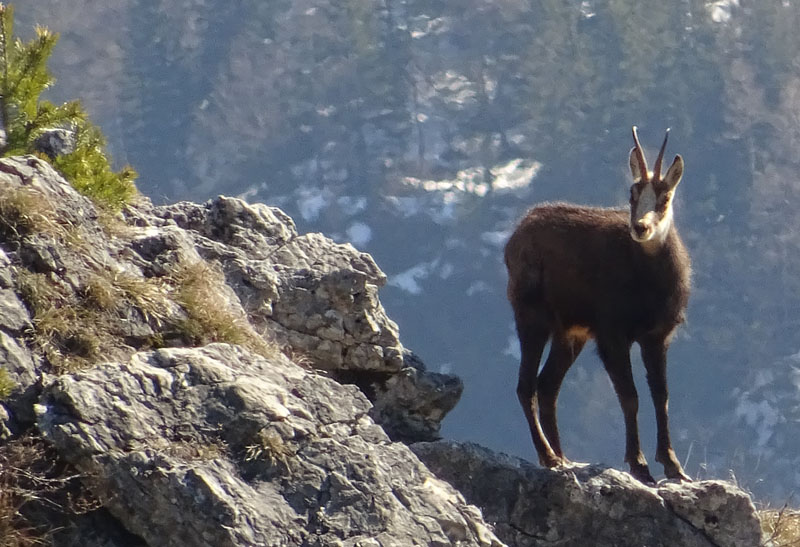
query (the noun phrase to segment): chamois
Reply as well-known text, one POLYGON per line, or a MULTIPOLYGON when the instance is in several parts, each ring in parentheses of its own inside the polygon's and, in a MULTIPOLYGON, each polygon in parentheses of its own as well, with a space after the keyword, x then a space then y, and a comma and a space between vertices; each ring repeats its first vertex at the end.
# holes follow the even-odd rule
POLYGON ((508 271, 508 297, 514 313, 521 351, 521 358, 517 394, 526 416, 540 464, 551 468, 567 463, 562 451, 556 420, 556 400, 564 377, 589 338, 594 338, 602 361, 617 394, 623 412, 626 431, 625 459, 633 476, 644 483, 655 484, 640 446, 637 421, 638 397, 631 370, 630 351, 634 341, 639 344, 656 413, 657 429, 656 461, 663 464, 666 477, 690 482, 672 449, 668 425, 668 398, 666 368, 667 350, 676 327, 683 322, 690 290, 690 259, 673 222, 672 201, 685 164, 678 154, 662 179, 661 165, 669 134, 668 129, 651 174, 648 170, 635 125, 632 129, 634 143, 629 160, 633 181, 630 191, 630 209, 587 207, 564 203, 543 204, 530 209, 511 236, 505 248, 505 261, 508 271), (539 373, 540 360, 547 341, 551 341, 550 353, 539 373))

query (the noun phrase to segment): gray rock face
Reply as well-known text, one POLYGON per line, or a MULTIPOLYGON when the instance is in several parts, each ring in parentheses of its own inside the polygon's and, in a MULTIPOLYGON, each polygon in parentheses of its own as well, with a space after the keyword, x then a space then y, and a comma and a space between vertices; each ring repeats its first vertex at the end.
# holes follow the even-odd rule
MULTIPOLYGON (((155 208, 144 198, 126 208, 118 220, 124 225, 111 235, 100 226, 97 209, 44 162, 32 157, 0 159, 0 191, 11 193, 24 190, 42 209, 28 216, 54 219, 42 228, 14 234, 2 247, 8 251, 0 256, 0 329, 13 337, 29 329, 32 319, 15 293, 13 263, 27 271, 45 275, 70 303, 88 294, 99 275, 116 284, 119 280, 140 285, 152 279, 151 288, 181 268, 205 259, 222 267, 226 284, 219 289, 229 313, 279 345, 293 357, 363 389, 377 405, 373 415, 396 440, 436 440, 442 418, 456 403, 463 387, 457 377, 429 374, 416 363, 407 364, 406 351, 400 342, 396 324, 388 318, 378 298, 378 290, 387 279, 369 255, 316 234, 298 234, 292 220, 279 209, 223 196, 204 204, 184 203, 155 208)), ((121 359, 158 338, 175 340, 174 326, 185 322, 185 313, 168 297, 151 290, 147 295, 117 298, 115 317, 107 322, 109 334, 117 339, 112 357, 121 359)), ((17 358, 12 364, 13 378, 27 394, 42 371, 39 357, 17 358), (19 362, 29 363, 23 374, 19 362)), ((30 420, 30 398, 13 413, 16 418, 30 420)), ((0 340, 0 351, 18 355, 12 343, 0 340)))
POLYGON ((374 406, 370 414, 387 432, 393 439, 408 440, 434 440, 438 435, 439 424, 447 411, 455 406, 463 389, 462 381, 457 376, 427 372, 423 363, 411 352, 405 350, 403 354, 403 368, 385 381, 372 382, 369 386, 374 406))
POLYGON ((731 484, 720 481, 707 481, 685 484, 663 483, 657 488, 648 488, 624 472, 595 466, 579 466, 559 471, 540 468, 516 458, 494 453, 477 445, 439 442, 414 444, 412 449, 435 474, 461 491, 467 500, 481 508, 487 521, 493 523, 498 537, 511 546, 530 546, 657 547, 755 547, 761 544, 760 524, 751 500, 746 494, 731 484))
POLYGON ((281 356, 270 361, 233 346, 218 344, 194 349, 168 349, 136 354, 128 362, 103 364, 87 371, 59 377, 45 389, 38 410, 38 427, 64 457, 95 478, 106 506, 126 527, 150 544, 167 546, 210 545, 501 545, 474 509, 456 491, 433 476, 403 444, 393 443, 367 415, 371 405, 358 389, 305 371, 281 356))
POLYGON ((237 199, 220 197, 202 207, 183 203, 155 209, 156 214, 174 221, 194 235, 199 252, 207 259, 224 260, 227 278, 254 322, 265 325, 278 342, 302 353, 315 367, 329 371, 348 370, 395 373, 402 368, 402 350, 396 325, 387 318, 377 298, 377 290, 387 279, 368 254, 358 252, 350 245, 339 245, 319 234, 298 235, 292 221, 279 210, 262 205, 249 205, 237 199))
POLYGON ((458 402, 463 386, 455 376, 428 373, 417 359, 411 359, 401 344, 396 324, 388 318, 378 299, 378 289, 386 283, 386 277, 368 254, 359 252, 348 244, 337 244, 319 234, 298 235, 293 221, 278 209, 259 204, 251 205, 234 198, 220 197, 203 205, 184 203, 154 208, 154 214, 183 228, 193 237, 196 250, 206 259, 219 261, 223 266, 228 284, 236 294, 257 330, 268 333, 280 345, 301 359, 341 380, 359 385, 376 406, 371 415, 397 440, 430 440, 438 438, 441 419, 458 402))
POLYGON ((723 547, 735 547, 749 545, 760 545, 760 524, 749 496, 729 483, 715 480, 709 480, 685 485, 666 483, 658 487, 658 494, 674 513, 713 540, 714 544, 723 547))

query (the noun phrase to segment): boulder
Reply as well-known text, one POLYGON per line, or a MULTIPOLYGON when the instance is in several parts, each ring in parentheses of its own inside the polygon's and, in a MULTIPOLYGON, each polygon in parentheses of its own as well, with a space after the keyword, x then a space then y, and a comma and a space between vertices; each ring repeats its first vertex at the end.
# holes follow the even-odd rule
POLYGON ((109 362, 81 372, 60 376, 44 389, 37 412, 39 430, 69 462, 88 475, 105 507, 129 530, 150 545, 173 546, 200 545, 501 545, 476 509, 449 485, 435 478, 404 444, 393 443, 368 415, 371 404, 356 387, 341 384, 297 366, 280 354, 269 360, 233 345, 215 344, 200 348, 172 348, 134 354, 128 362, 109 362))
POLYGON ((686 483, 663 482, 656 488, 645 486, 627 473, 596 465, 576 465, 557 470, 540 468, 520 459, 496 453, 474 444, 443 442, 414 444, 412 449, 431 471, 463 493, 467 501, 480 507, 487 521, 494 525, 496 534, 508 545, 517 547, 532 546, 655 547, 755 547, 761 544, 760 523, 754 506, 748 495, 730 483, 714 480, 686 483))
POLYGON ((186 230, 194 239, 195 248, 205 259, 217 261, 222 265, 228 285, 233 289, 251 321, 260 332, 265 332, 290 354, 341 381, 358 385, 375 405, 372 415, 395 440, 412 441, 438 439, 441 420, 457 402, 463 389, 461 381, 455 376, 430 373, 401 345, 397 325, 389 319, 378 298, 378 291, 386 282, 386 277, 369 254, 357 251, 351 244, 338 244, 320 234, 298 234, 293 221, 279 209, 260 204, 248 204, 239 199, 220 196, 202 205, 186 202, 154 208, 153 214, 186 230))
POLYGON ((34 140, 33 145, 34 150, 43 153, 52 159, 74 152, 77 142, 77 136, 75 130, 64 128, 48 128, 41 132, 39 136, 34 140))
POLYGON ((261 334, 295 359, 327 373, 330 377, 359 386, 376 405, 372 414, 396 440, 413 441, 438 439, 441 420, 459 399, 463 385, 455 376, 428 373, 400 342, 397 325, 387 317, 377 293, 387 279, 370 255, 317 234, 298 234, 292 219, 276 208, 221 196, 204 204, 185 202, 157 208, 141 195, 118 215, 102 218, 91 201, 81 195, 47 163, 33 156, 0 158, 0 192, 15 197, 6 214, 0 209, 0 360, 4 354, 18 388, 9 407, 11 429, 24 427, 32 418, 30 406, 42 373, 75 366, 76 358, 63 354, 77 348, 79 365, 98 357, 123 359, 154 344, 185 345, 187 313, 164 288, 182 268, 205 261, 216 265, 225 275, 215 294, 222 301, 217 305, 248 332, 261 334), (55 310, 81 309, 54 343, 46 339, 33 354, 17 342, 5 340, 2 333, 18 339, 32 333, 30 310, 35 304, 19 296, 31 274, 48 286, 55 310), (87 311, 97 322, 74 320, 83 313, 101 281, 113 300, 101 314, 91 302, 87 311))

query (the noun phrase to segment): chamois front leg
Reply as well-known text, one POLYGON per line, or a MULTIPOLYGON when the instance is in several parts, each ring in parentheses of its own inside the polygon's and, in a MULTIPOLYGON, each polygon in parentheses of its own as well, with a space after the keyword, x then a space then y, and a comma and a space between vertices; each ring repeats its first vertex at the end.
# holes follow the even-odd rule
POLYGON ((606 370, 611 380, 619 400, 623 412, 626 431, 626 440, 625 461, 629 464, 630 472, 636 479, 645 484, 654 485, 655 481, 650 472, 644 455, 641 450, 638 429, 638 397, 632 373, 630 358, 630 344, 616 338, 610 339, 602 339, 598 337, 598 349, 606 370))
POLYGON ((657 425, 657 439, 656 460, 664 466, 665 477, 682 481, 691 482, 691 480, 684 472, 671 445, 668 420, 668 393, 666 372, 668 341, 668 336, 653 336, 640 341, 641 353, 647 372, 647 379, 654 405, 657 425))
POLYGON ((521 354, 521 360, 517 390, 517 394, 525 416, 529 425, 531 435, 541 466, 552 468, 563 463, 562 459, 556 454, 543 433, 539 419, 538 404, 537 379, 539 364, 549 333, 545 326, 531 320, 530 315, 517 313, 517 328, 520 342, 521 354))

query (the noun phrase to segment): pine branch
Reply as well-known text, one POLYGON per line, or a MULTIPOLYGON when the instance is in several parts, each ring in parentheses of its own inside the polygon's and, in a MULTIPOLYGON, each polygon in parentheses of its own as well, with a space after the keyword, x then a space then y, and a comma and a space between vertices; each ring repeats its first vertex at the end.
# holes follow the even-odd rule
POLYGON ((134 182, 137 173, 129 166, 115 173, 105 152, 106 142, 99 128, 89 122, 85 112, 77 100, 58 106, 40 99, 41 94, 56 81, 47 69, 47 62, 58 39, 57 35, 42 27, 36 27, 36 37, 27 43, 13 37, 13 9, 0 3, 0 84, 0 114, 6 135, 6 142, 0 146, 0 156, 16 153, 29 153, 34 151, 34 141, 44 131, 50 128, 70 128, 75 131, 76 140, 73 152, 50 159, 53 164, 77 190, 88 196, 100 205, 118 209, 136 194, 134 182))
POLYGON ((8 148, 8 130, 9 124, 8 101, 8 68, 9 64, 8 51, 8 43, 13 31, 13 7, 0 4, 0 62, 2 65, 2 80, 0 84, 0 123, 2 123, 2 131, 6 133, 4 142, 0 143, 0 155, 4 155, 8 148))
POLYGON ((19 40, 15 40, 16 65, 20 64, 15 73, 16 78, 7 89, 9 98, 15 98, 19 109, 29 117, 34 117, 39 95, 55 81, 48 73, 46 67, 46 61, 49 57, 57 40, 57 36, 42 28, 37 28, 37 38, 28 44, 24 44, 19 40))

